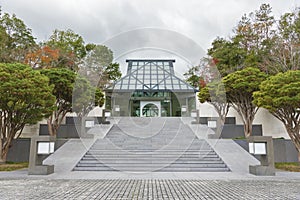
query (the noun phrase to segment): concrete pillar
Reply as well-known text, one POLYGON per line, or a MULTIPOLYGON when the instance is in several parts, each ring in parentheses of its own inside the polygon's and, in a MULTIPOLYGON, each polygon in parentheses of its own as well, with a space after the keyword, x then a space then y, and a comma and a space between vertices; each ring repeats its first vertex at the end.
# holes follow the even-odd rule
POLYGON ((254 143, 252 144, 259 143, 264 143, 266 148, 266 154, 262 154, 262 155, 256 153, 254 148, 254 155, 260 155, 261 157, 260 159, 261 165, 251 166, 250 164, 249 169, 250 174, 252 174, 260 176, 274 176, 275 174, 274 154, 273 141, 272 137, 270 136, 250 136, 248 139, 249 144, 254 143))
POLYGON ((47 175, 53 173, 54 173, 54 165, 43 165, 43 160, 47 157, 48 157, 50 153, 48 154, 41 154, 38 152, 39 144, 40 143, 46 143, 55 142, 56 138, 53 136, 35 136, 31 138, 30 153, 29 163, 28 174, 31 175, 47 175))

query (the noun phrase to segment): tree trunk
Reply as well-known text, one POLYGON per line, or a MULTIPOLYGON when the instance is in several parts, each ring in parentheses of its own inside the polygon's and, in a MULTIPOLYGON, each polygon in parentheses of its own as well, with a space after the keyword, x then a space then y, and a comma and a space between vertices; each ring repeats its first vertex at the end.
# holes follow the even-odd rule
POLYGON ((245 121, 244 126, 244 133, 246 138, 247 138, 252 135, 252 120, 249 119, 245 121))
POLYGON ((219 116, 219 120, 218 120, 216 132, 215 134, 216 138, 220 138, 225 122, 226 118, 227 115, 229 110, 230 104, 226 102, 227 103, 225 103, 221 101, 220 102, 216 101, 217 102, 208 102, 214 107, 217 112, 219 116))
POLYGON ((0 164, 3 164, 7 161, 2 159, 2 155, 3 149, 2 148, 2 144, 3 142, 1 137, 0 144, 0 164))
POLYGON ((52 124, 52 120, 49 118, 47 121, 48 127, 48 131, 50 136, 53 136, 54 134, 54 130, 52 124))
POLYGON ((221 116, 218 117, 220 117, 217 123, 217 127, 216 132, 215 134, 218 139, 222 136, 221 135, 225 122, 225 118, 221 116))
POLYGON ((2 146, 2 151, 0 156, 0 160, 4 163, 5 163, 7 159, 7 155, 12 141, 15 135, 15 133, 9 133, 9 137, 8 137, 6 142, 4 146, 2 146))
POLYGON ((2 151, 0 157, 0 163, 6 163, 7 157, 8 149, 2 149, 2 151))
POLYGON ((298 154, 298 159, 300 162, 300 134, 298 130, 293 130, 292 128, 288 128, 286 124, 286 129, 295 147, 298 152, 299 156, 298 154))

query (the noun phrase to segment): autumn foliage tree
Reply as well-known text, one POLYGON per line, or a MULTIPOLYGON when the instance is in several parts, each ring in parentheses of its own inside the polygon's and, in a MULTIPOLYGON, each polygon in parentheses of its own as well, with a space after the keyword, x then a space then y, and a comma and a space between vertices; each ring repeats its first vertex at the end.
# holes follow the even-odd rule
POLYGON ((83 39, 80 35, 69 29, 65 31, 61 30, 54 30, 52 34, 49 39, 45 42, 44 46, 47 46, 54 50, 58 50, 58 59, 56 63, 55 67, 60 68, 66 68, 70 69, 74 71, 78 71, 79 67, 79 65, 84 57, 86 56, 87 52, 87 50, 90 50, 90 45, 85 45, 85 43, 83 39))
POLYGON ((37 48, 37 49, 27 54, 24 62, 32 67, 32 68, 37 69, 47 69, 56 67, 58 65, 59 53, 60 52, 59 49, 55 49, 48 46, 42 46, 41 48, 37 48))
POLYGON ((220 72, 223 77, 229 74, 242 69, 249 67, 253 67, 263 69, 265 68, 265 58, 267 58, 274 47, 274 38, 276 30, 274 26, 275 20, 273 15, 271 6, 268 4, 262 4, 259 9, 244 15, 233 30, 233 35, 227 39, 218 37, 213 41, 212 46, 208 51, 208 55, 213 58, 219 60, 216 64, 220 72))
POLYGON ((285 72, 291 70, 300 70, 300 8, 297 8, 295 11, 283 14, 280 19, 278 23, 278 27, 276 33, 276 34, 273 38, 273 44, 272 48, 269 52, 269 55, 264 57, 263 68, 266 72, 273 75, 280 72, 285 72))

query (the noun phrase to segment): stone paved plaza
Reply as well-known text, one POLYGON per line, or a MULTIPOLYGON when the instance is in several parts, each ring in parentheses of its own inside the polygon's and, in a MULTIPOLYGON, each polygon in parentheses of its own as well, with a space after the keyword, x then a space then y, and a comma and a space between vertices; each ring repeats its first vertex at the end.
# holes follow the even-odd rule
POLYGON ((124 180, 76 180, 42 179, 20 179, 8 180, 2 179, 0 182, 0 199, 87 199, 225 199, 251 199, 255 200, 262 199, 300 199, 300 180, 279 181, 275 180, 170 180, 158 180, 154 179, 144 180, 136 180, 132 179, 124 180))

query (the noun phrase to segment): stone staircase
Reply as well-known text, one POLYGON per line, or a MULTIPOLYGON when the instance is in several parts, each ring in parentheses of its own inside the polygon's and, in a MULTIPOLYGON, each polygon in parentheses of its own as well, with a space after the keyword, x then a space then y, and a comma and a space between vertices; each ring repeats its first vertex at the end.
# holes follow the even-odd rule
POLYGON ((115 171, 138 172, 148 172, 152 171, 167 172, 219 172, 230 171, 228 167, 205 140, 198 139, 189 127, 182 122, 180 118, 122 118, 118 124, 113 126, 104 139, 98 139, 76 165, 73 171, 115 171))

